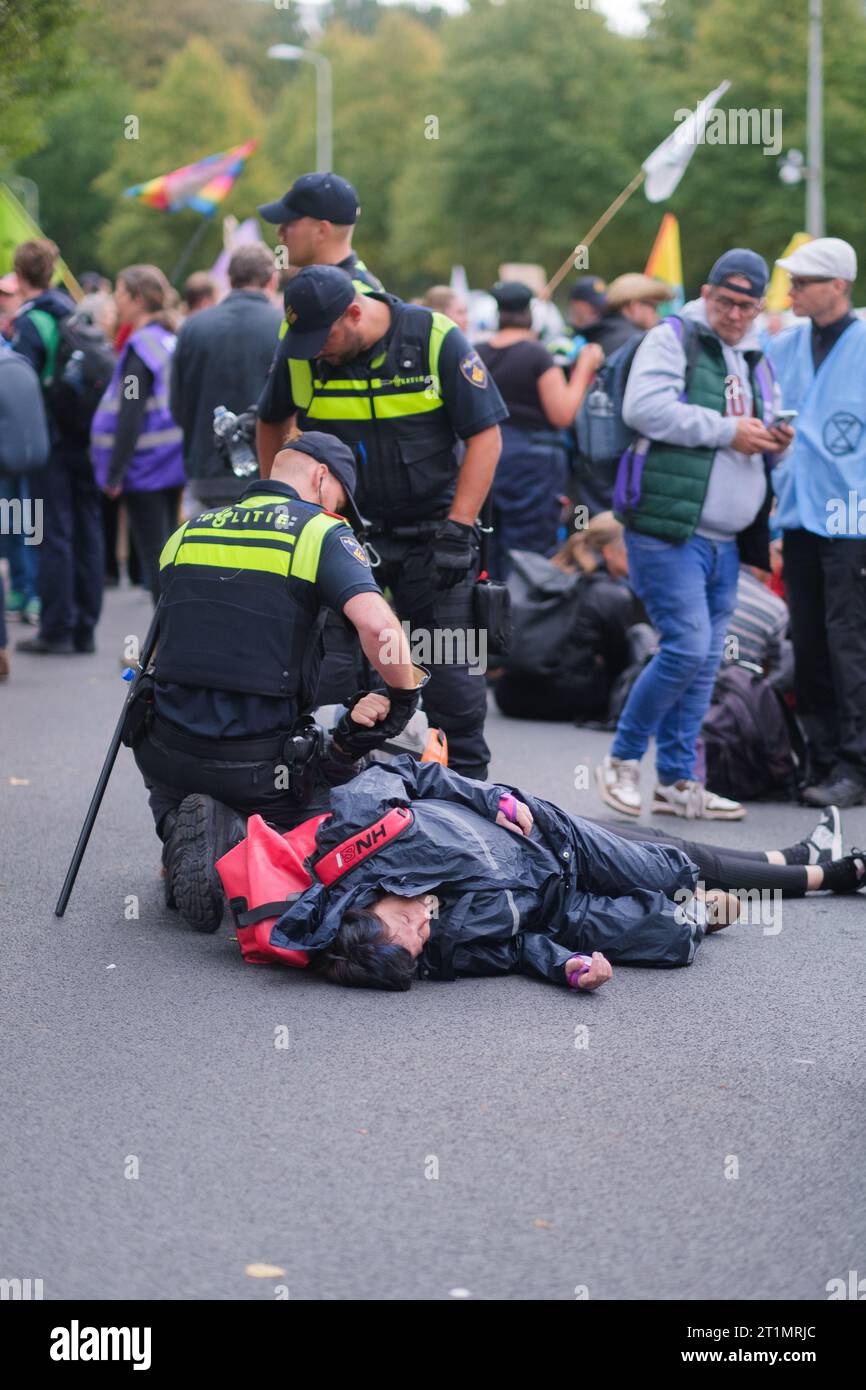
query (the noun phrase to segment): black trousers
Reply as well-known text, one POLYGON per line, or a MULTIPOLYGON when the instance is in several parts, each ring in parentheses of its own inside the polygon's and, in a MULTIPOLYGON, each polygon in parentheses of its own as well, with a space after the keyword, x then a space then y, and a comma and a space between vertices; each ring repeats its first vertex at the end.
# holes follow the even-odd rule
POLYGON ((815 766, 812 772, 844 774, 866 783, 866 538, 825 538, 802 529, 783 532, 784 578, 789 600, 795 664, 794 685, 797 711, 807 736, 815 766))
POLYGON ((211 796, 245 817, 258 814, 284 832, 310 818, 328 811, 331 786, 349 779, 353 770, 349 766, 337 768, 329 761, 320 767, 311 799, 301 805, 293 799, 285 784, 285 764, 280 751, 282 735, 255 741, 261 752, 243 758, 223 740, 215 740, 212 754, 186 750, 183 745, 188 742, 191 749, 204 741, 161 737, 159 731, 150 730, 135 746, 134 755, 149 794, 149 803, 158 836, 163 840, 168 828, 165 823, 166 815, 177 808, 186 796, 196 793, 211 796))
POLYGON ((166 541, 179 525, 178 512, 181 489, 167 488, 150 492, 125 492, 123 496, 131 537, 135 544, 143 570, 142 579, 151 592, 154 603, 158 602, 160 590, 159 569, 159 558, 166 541))
POLYGON ((484 780, 491 753, 483 735, 487 707, 486 688, 486 635, 475 623, 473 604, 475 581, 481 569, 479 552, 466 579, 448 591, 437 589, 430 540, 407 540, 376 534, 370 542, 382 560, 373 573, 381 588, 389 588, 398 617, 410 623, 410 640, 415 658, 431 669, 431 679, 423 694, 424 710, 431 725, 442 728, 448 738, 449 766, 459 774, 484 780))
POLYGON ((99 618, 103 595, 104 553, 101 497, 86 448, 58 445, 53 450, 47 466, 33 478, 32 494, 43 501, 43 538, 40 550, 39 595, 41 602, 41 635, 48 640, 58 641, 91 636, 99 618))
POLYGON ((731 890, 779 890, 784 896, 795 897, 804 896, 807 890, 806 868, 801 865, 777 865, 769 863, 762 852, 726 848, 688 840, 652 829, 593 819, 593 823, 603 825, 605 829, 623 839, 670 846, 681 850, 699 869, 701 882, 709 888, 731 890))

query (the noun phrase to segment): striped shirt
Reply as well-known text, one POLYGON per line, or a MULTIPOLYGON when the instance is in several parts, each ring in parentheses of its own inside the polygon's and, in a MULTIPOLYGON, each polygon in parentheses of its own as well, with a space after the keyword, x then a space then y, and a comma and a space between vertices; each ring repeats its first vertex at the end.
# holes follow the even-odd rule
POLYGON ((724 650, 725 661, 746 661, 762 667, 767 676, 780 666, 783 640, 789 625, 788 605, 742 565, 739 572, 736 607, 730 622, 724 650))

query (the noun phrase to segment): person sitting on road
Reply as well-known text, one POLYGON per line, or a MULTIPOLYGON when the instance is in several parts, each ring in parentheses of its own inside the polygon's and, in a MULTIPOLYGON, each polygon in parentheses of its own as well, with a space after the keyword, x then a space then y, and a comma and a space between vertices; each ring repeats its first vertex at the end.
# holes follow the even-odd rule
POLYGON ((730 888, 769 882, 797 895, 812 885, 852 892, 864 881, 866 861, 861 851, 842 859, 839 819, 822 821, 810 841, 778 853, 784 863, 769 864, 764 854, 724 854, 711 847, 697 847, 694 860, 678 843, 651 843, 570 815, 552 803, 508 787, 466 779, 434 763, 420 764, 405 757, 364 770, 353 782, 332 791, 330 816, 316 831, 321 876, 281 915, 271 935, 272 945, 309 952, 311 967, 336 984, 407 990, 415 976, 438 979, 522 972, 586 992, 610 980, 612 962, 671 967, 691 964, 703 936, 735 921, 741 904, 730 888), (411 808, 411 816, 397 833, 385 834, 384 816, 399 806, 411 808), (341 867, 341 876, 329 883, 323 862, 330 855, 341 867), (699 883, 705 865, 716 879, 708 888, 699 883), (370 828, 378 831, 370 849, 370 828))

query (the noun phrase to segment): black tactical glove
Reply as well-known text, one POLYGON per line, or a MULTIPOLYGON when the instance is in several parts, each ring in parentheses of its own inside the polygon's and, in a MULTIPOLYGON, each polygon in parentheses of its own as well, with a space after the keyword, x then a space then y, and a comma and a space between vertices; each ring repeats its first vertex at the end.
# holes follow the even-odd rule
POLYGON ((448 519, 438 528, 433 540, 433 562, 437 576, 438 588, 443 589, 450 589, 465 578, 473 562, 473 527, 448 519))
POLYGON ((423 677, 416 686, 410 689, 387 687, 384 692, 361 691, 355 694, 347 706, 346 712, 330 732, 338 749, 354 758, 359 758, 379 748, 390 739, 401 733, 417 709, 422 689, 429 680, 429 671, 422 667, 414 667, 423 677), (351 716, 351 711, 364 696, 371 693, 384 694, 390 702, 390 709, 385 718, 368 728, 354 721, 351 716))

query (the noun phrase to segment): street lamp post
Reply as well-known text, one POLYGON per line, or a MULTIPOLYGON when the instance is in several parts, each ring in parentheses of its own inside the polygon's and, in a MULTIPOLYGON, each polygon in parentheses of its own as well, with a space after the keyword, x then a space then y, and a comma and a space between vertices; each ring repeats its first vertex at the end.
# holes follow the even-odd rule
POLYGON ((807 93, 807 216, 806 229, 813 238, 823 237, 825 233, 825 216, 823 174, 823 85, 822 62, 822 0, 809 0, 808 86, 807 93))
POLYGON ((270 47, 267 52, 270 58, 291 61, 300 60, 312 63, 316 71, 316 160, 317 172, 329 172, 332 168, 332 71, 330 61, 322 54, 295 45, 278 44, 270 47))

